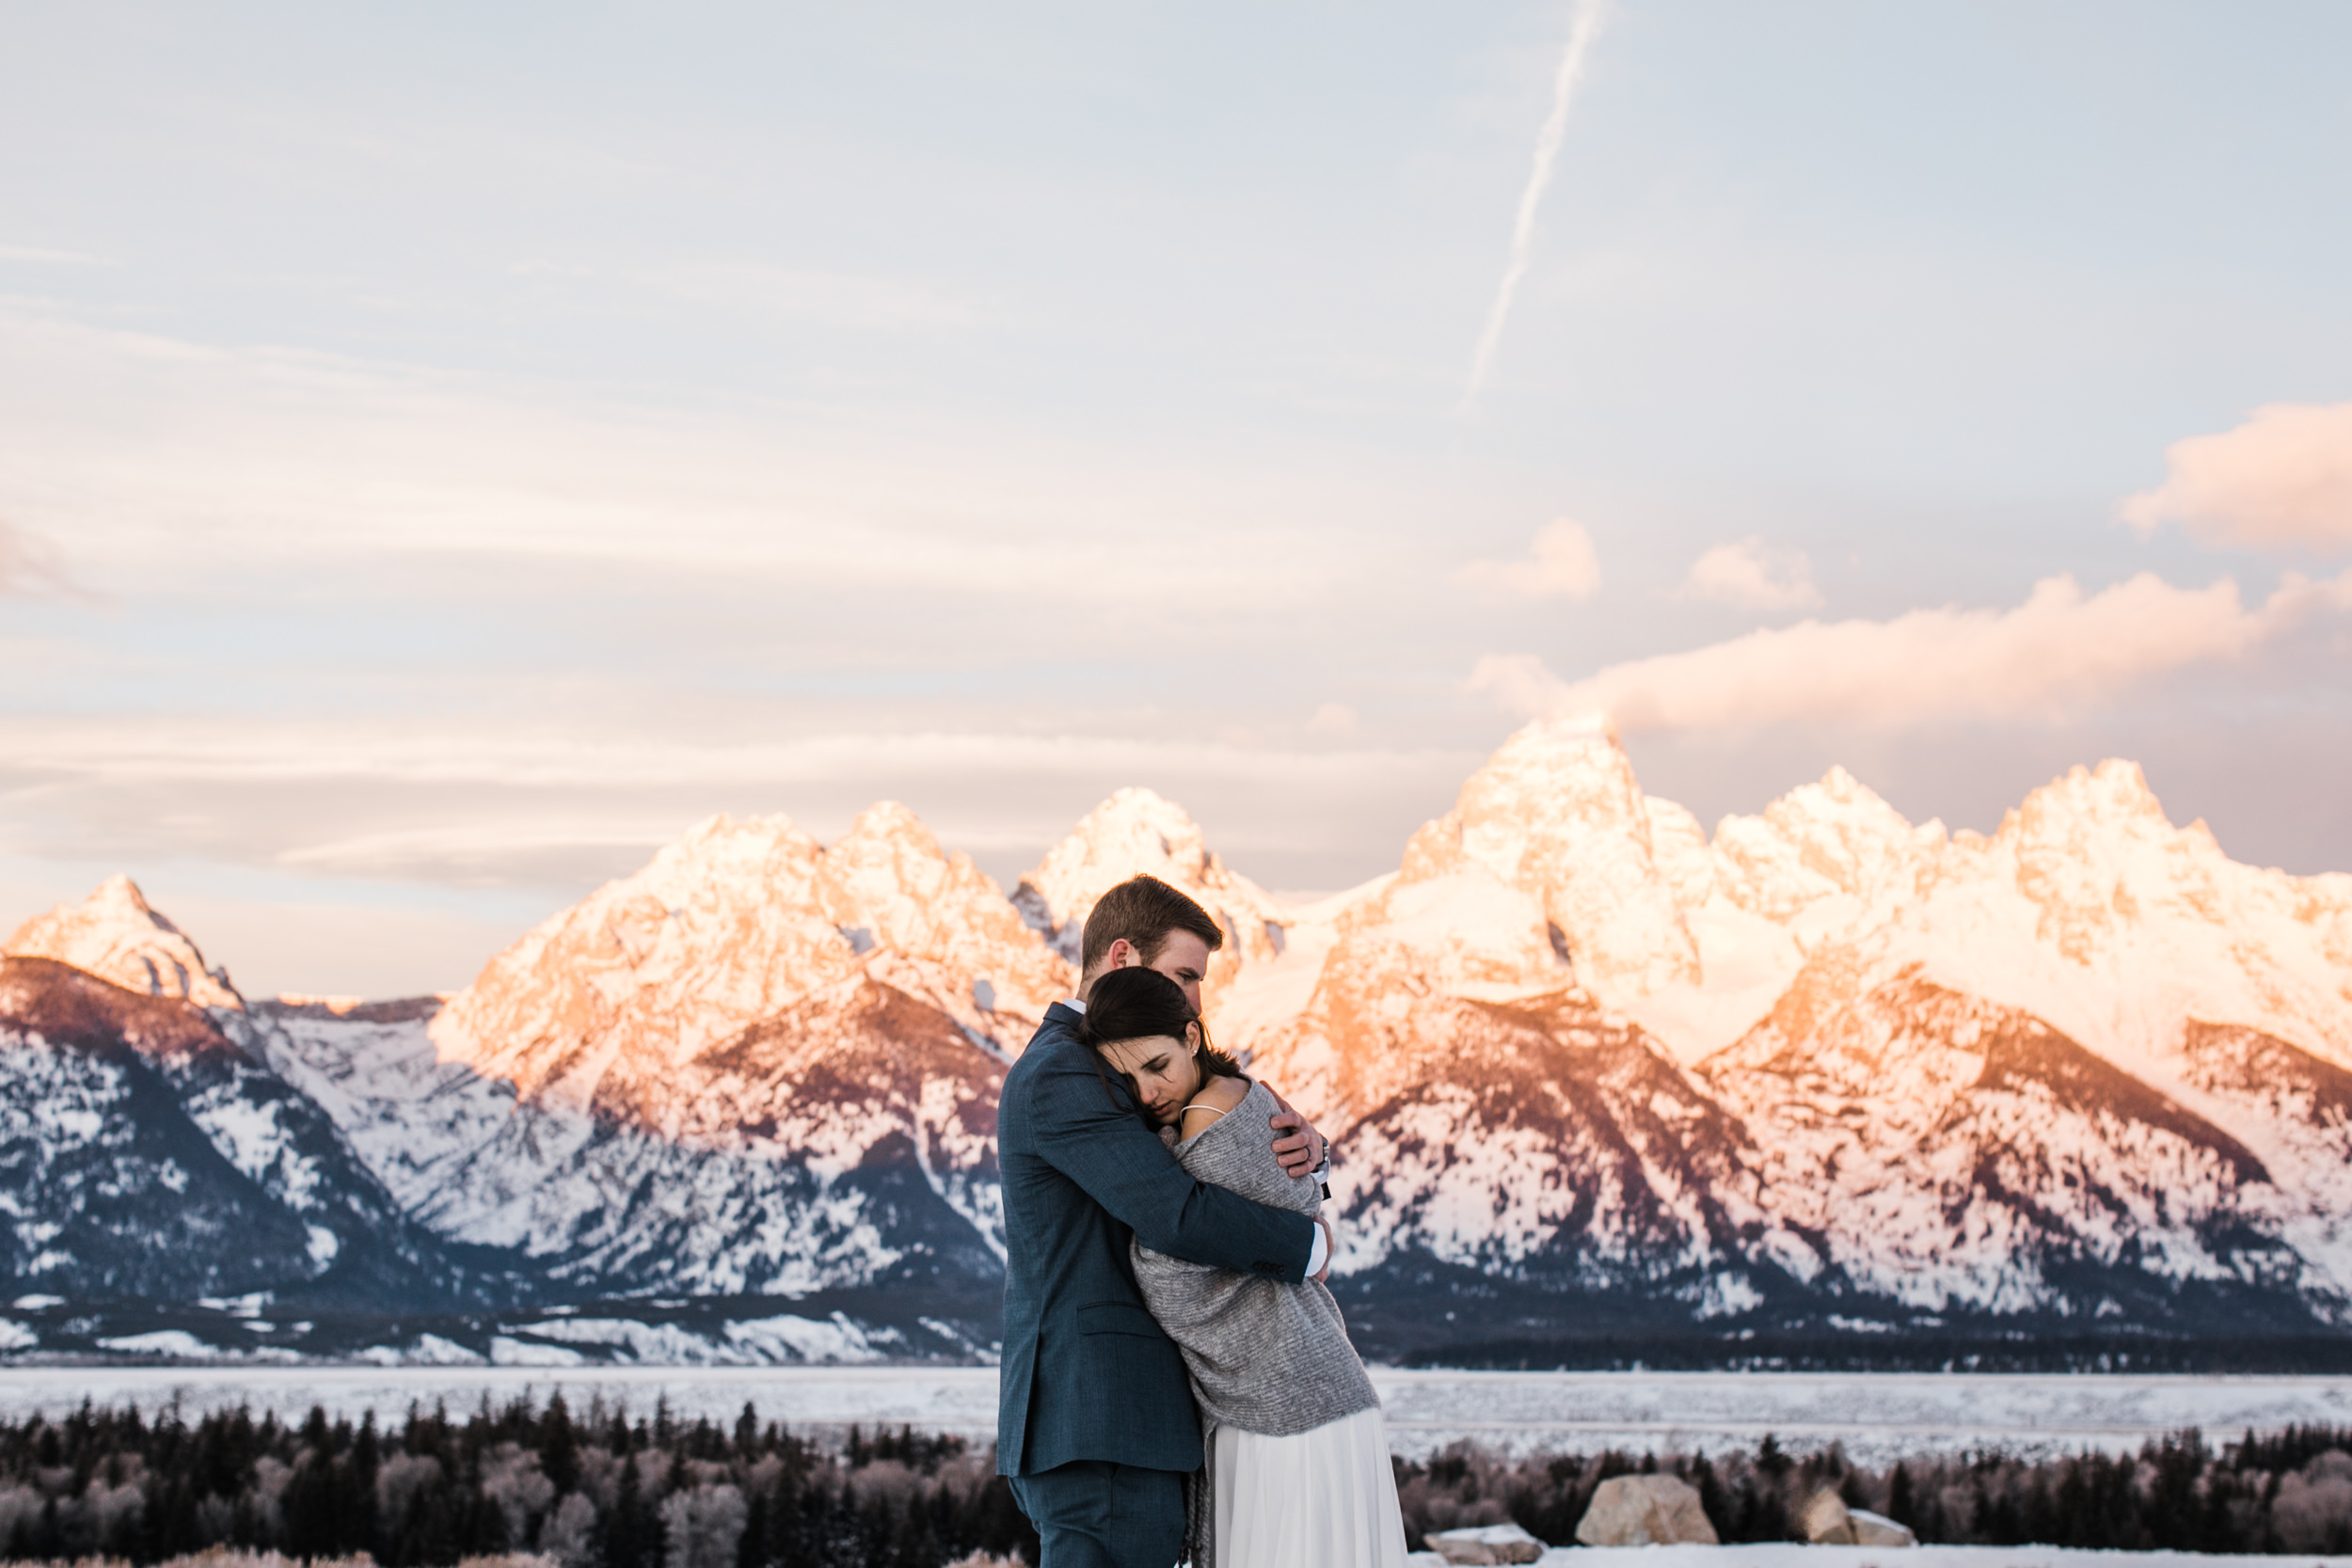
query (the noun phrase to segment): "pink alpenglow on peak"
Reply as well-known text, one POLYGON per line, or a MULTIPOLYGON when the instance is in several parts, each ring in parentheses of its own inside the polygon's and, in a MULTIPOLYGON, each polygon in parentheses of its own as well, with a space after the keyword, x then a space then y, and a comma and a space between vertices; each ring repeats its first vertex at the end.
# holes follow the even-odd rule
POLYGON ((1290 915, 1282 905, 1251 880, 1231 870, 1205 843, 1201 828, 1181 807, 1148 789, 1131 787, 1118 791, 1095 808, 1022 879, 1013 896, 1025 917, 1073 964, 1078 960, 1085 919, 1104 892, 1136 874, 1151 874, 1192 895, 1227 929, 1227 946, 1214 960, 1207 993, 1213 1012, 1220 985, 1247 963, 1270 961, 1281 954, 1290 915))
POLYGON ((707 819, 661 850, 643 871, 601 888, 499 955, 433 1022, 438 1054, 557 1103, 636 1109, 659 1126, 651 1102, 679 1103, 698 1057, 750 1027, 821 994, 872 979, 935 1009, 1002 1055, 1017 1052, 1045 1006, 1070 988, 1067 967, 1026 928, 1002 891, 961 853, 947 854, 909 810, 889 801, 868 809, 835 845, 825 847, 783 816, 707 819))
POLYGON ((1863 947, 1882 969, 1915 962, 1939 982, 2031 1012, 2121 1064, 2164 1075, 2175 1069, 2185 1035, 2195 1021, 2241 1024, 2345 1067, 2352 1059, 2352 876, 2296 877, 2231 862, 2201 821, 2174 828, 2135 764, 2110 759, 2094 769, 2078 768, 2029 795, 1989 838, 1963 832, 1944 847, 1916 897, 1877 927, 1863 947))
POLYGON ((1700 958, 1656 854, 1649 805, 1610 723, 1595 714, 1533 721, 1518 732, 1464 784, 1453 812, 1417 832, 1406 851, 1399 882, 1408 884, 1478 866, 1535 902, 1547 923, 1549 942, 1596 995, 1614 1002, 1700 980, 1700 958))
POLYGON ((2250 1270, 2300 1280, 2327 1313, 2352 1302, 2352 1259, 2336 1241, 2352 1218, 2342 1108, 2352 1096, 2352 877, 2296 878, 2231 863, 2201 823, 2175 829, 2132 764, 2078 768, 2034 792, 1990 837, 1912 824, 1841 768, 1708 834, 1677 805, 1644 798, 1604 725, 1552 721, 1519 731, 1465 786, 1454 813, 1417 833, 1398 876, 1342 909, 1304 1006, 1259 1033, 1255 1064, 1319 1121, 1364 1175, 1342 1274, 1421 1257, 1449 1267, 1542 1273, 1603 1289, 1645 1268, 1699 1319, 1748 1310, 1773 1290, 1832 1277, 1898 1309, 2006 1313, 2112 1311, 2059 1277, 2071 1259, 2123 1259, 2185 1288, 2227 1291, 2250 1270))
MULTIPOLYGON (((2132 763, 2078 768, 2033 791, 1988 835, 1913 823, 1843 768, 1708 830, 1676 803, 1645 795, 1606 720, 1543 720, 1511 736, 1381 879, 1290 909, 1224 864, 1180 806, 1140 788, 1105 800, 1008 896, 898 804, 876 804, 829 846, 780 817, 708 820, 512 946, 440 1010, 267 1004, 217 1020, 279 1118, 310 1095, 402 1208, 446 1240, 498 1249, 564 1288, 744 1294, 929 1281, 993 1298, 1004 1248, 993 1125, 1006 1063, 1076 974, 1062 952, 1104 888, 1141 870, 1185 888, 1232 932, 1209 990, 1212 1030, 1336 1139, 1345 1169, 1340 1280, 1354 1330, 1389 1355, 1617 1323, 1716 1328, 1836 1311, 1857 1322, 2182 1325, 2352 1323, 2352 876, 2296 877, 2232 862, 2201 822, 2176 828, 2132 763)), ((196 948, 122 882, 24 927, 11 946, 159 994, 210 995, 196 948)), ((208 1121, 241 1169, 267 1170, 286 1145, 238 1102, 208 1121)), ((80 1058, 0 1053, 26 1072, 80 1058)))
POLYGON ((106 880, 80 906, 61 904, 18 927, 4 949, 11 957, 48 958, 67 964, 136 993, 184 1000, 199 1006, 244 1011, 245 1004, 223 967, 208 967, 198 946, 166 917, 152 909, 130 877, 120 874, 106 880))

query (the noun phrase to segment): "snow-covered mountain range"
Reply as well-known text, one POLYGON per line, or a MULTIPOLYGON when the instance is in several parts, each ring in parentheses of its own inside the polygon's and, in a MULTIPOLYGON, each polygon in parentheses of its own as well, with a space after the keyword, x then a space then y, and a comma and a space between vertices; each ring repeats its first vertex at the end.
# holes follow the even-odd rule
POLYGON ((1104 889, 1140 869, 1187 888, 1230 932, 1207 983, 1211 1027, 1335 1136, 1345 1243, 1337 1269, 1359 1338, 1381 1354, 1553 1362, 1701 1344, 2013 1344, 2018 1334, 2122 1351, 2232 1339, 2352 1343, 2352 877, 2295 878, 2230 862, 2201 823, 2176 829, 2129 763, 2076 770, 2035 792, 1988 837, 1911 823, 1842 770, 1708 832, 1683 808, 1645 795, 1606 723, 1554 720, 1516 734, 1406 847, 1397 872, 1312 906, 1289 907, 1223 863, 1182 809, 1144 789, 1115 794, 1007 894, 897 804, 876 805, 829 846, 780 817, 710 820, 526 936, 454 996, 355 1007, 247 999, 122 878, 17 931, 0 982, 0 1235, 26 1309, 0 1347, 72 1349, 47 1320, 83 1297, 180 1302, 258 1294, 326 1312, 397 1309, 416 1320, 369 1354, 772 1357, 985 1354, 1003 1256, 993 1125, 1003 1069, 1073 976, 1077 929, 1104 889))

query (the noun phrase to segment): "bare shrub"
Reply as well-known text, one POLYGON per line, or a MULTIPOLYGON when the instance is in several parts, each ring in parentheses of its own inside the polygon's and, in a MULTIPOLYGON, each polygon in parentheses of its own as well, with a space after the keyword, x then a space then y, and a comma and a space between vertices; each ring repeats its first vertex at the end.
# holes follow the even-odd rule
POLYGON ((373 1482, 377 1509, 383 1527, 395 1532, 405 1526, 420 1496, 438 1486, 442 1474, 440 1464, 431 1456, 398 1453, 382 1463, 373 1482))
POLYGON ((119 1552, 132 1546, 144 1513, 145 1496, 134 1479, 126 1479, 115 1486, 94 1477, 85 1491, 81 1504, 96 1546, 102 1552, 119 1552))
POLYGON ((482 1460, 480 1483, 483 1495, 499 1508, 506 1523, 506 1539, 511 1547, 529 1544, 535 1521, 555 1499, 554 1484, 541 1472, 539 1456, 513 1442, 501 1443, 482 1460))
POLYGON ((854 1473, 852 1483, 856 1496, 862 1500, 879 1500, 894 1511, 903 1508, 907 1500, 921 1485, 919 1478, 902 1462, 885 1459, 872 1461, 854 1473))
POLYGON ((2293 1552, 2317 1552, 2338 1550, 2352 1540, 2352 1454, 2333 1451, 2318 1455, 2299 1472, 2282 1476, 2271 1511, 2271 1522, 2282 1544, 2293 1552))
POLYGON ((46 1500, 40 1491, 31 1486, 12 1485, 0 1488, 0 1555, 14 1556, 18 1554, 20 1531, 28 1531, 40 1522, 46 1500))
POLYGON ((593 1568, 602 1554, 596 1531, 598 1511, 586 1496, 576 1492, 565 1495, 547 1516, 539 1530, 538 1544, 540 1553, 569 1568, 593 1568))
POLYGON ((587 1497, 601 1512, 609 1512, 616 1502, 622 1462, 608 1449, 600 1447, 581 1447, 576 1453, 578 1475, 577 1490, 587 1497))
POLYGON ((733 1485, 705 1486, 673 1493, 661 1507, 665 1544, 664 1568, 732 1568, 748 1515, 742 1493, 733 1485))
POLYGON ((254 1481, 245 1492, 245 1500, 251 1513, 257 1529, 266 1541, 275 1543, 280 1539, 283 1526, 282 1496, 294 1474, 294 1466, 266 1455, 254 1462, 254 1481))
POLYGON ((236 1507, 232 1500, 216 1493, 206 1494, 196 1508, 196 1533, 199 1541, 215 1544, 226 1542, 236 1527, 236 1507))

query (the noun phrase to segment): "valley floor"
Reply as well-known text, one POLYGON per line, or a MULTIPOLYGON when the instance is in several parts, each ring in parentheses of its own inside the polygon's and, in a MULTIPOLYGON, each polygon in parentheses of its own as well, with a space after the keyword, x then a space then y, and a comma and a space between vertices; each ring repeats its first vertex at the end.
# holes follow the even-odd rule
MULTIPOLYGON (((1396 1453, 1421 1459, 1461 1438, 1502 1452, 1703 1452, 1753 1449, 1767 1433, 1796 1453, 1841 1443, 1853 1462, 1881 1467, 1902 1458, 1983 1448, 2034 1460, 2090 1449, 2120 1453, 2191 1426, 2218 1440, 2300 1424, 2352 1428, 2352 1377, 1799 1373, 1481 1372, 1375 1369, 1396 1453)), ((188 1417, 241 1403, 296 1422, 316 1403, 332 1417, 398 1418, 413 1404, 444 1401, 453 1413, 560 1391, 576 1410, 598 1400, 644 1413, 664 1399, 676 1416, 731 1421, 745 1402, 812 1435, 906 1425, 987 1442, 994 1437, 997 1373, 990 1368, 595 1368, 137 1367, 56 1366, 0 1369, 0 1420, 63 1415, 83 1402, 154 1410, 177 1400, 188 1417)), ((1645 1568, 1674 1568, 1661 1557, 1645 1556, 1645 1568)))

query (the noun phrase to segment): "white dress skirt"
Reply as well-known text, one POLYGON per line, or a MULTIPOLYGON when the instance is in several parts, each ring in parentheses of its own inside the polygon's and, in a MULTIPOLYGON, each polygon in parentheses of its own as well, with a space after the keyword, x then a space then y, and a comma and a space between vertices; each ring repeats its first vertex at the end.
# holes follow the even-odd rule
POLYGON ((1376 1406, 1295 1435, 1276 1438, 1221 1426, 1214 1433, 1215 1547, 1217 1568, 1405 1568, 1406 1549, 1398 1498, 1380 1410, 1376 1406))

